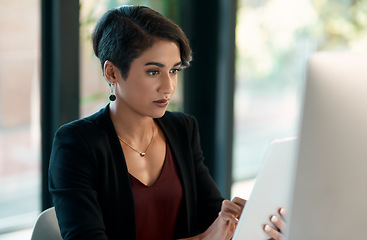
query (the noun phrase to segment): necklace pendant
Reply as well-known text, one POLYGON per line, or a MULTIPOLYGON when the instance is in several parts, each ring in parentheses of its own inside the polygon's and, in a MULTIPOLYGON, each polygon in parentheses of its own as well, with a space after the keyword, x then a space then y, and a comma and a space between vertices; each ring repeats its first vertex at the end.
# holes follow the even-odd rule
POLYGON ((139 154, 141 155, 139 156, 144 157, 145 155, 145 153, 143 152, 139 154))

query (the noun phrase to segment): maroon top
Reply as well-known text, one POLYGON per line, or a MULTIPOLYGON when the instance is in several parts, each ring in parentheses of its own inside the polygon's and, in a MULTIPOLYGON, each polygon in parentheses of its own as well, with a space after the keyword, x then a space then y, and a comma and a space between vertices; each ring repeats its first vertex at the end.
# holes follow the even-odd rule
POLYGON ((182 199, 182 188, 178 174, 171 151, 167 143, 166 145, 166 155, 164 164, 160 175, 156 182, 153 186, 149 187, 144 184, 130 174, 130 179, 133 191, 134 200, 135 206, 136 222, 137 240, 154 240, 158 239, 163 240, 173 240, 177 217, 182 199))

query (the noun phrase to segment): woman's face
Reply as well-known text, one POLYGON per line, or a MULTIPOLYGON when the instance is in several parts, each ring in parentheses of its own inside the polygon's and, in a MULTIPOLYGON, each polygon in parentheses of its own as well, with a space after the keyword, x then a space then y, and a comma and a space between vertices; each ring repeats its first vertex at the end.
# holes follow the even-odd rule
POLYGON ((122 79, 120 74, 116 90, 117 101, 118 101, 124 105, 130 110, 140 115, 158 118, 162 116, 166 110, 168 105, 172 98, 176 88, 177 82, 177 74, 180 69, 181 65, 180 50, 176 43, 164 40, 157 40, 150 48, 143 52, 141 56, 132 61, 127 79, 122 79))

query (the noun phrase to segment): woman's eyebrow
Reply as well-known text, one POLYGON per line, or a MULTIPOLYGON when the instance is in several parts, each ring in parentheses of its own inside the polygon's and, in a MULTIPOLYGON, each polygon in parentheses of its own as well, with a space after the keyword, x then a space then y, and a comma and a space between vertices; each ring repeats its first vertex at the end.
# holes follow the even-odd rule
POLYGON ((179 63, 178 61, 175 65, 174 63, 174 67, 182 65, 182 64, 181 60, 179 63))
MULTIPOLYGON (((146 66, 152 65, 157 66, 162 68, 166 66, 165 65, 161 63, 157 62, 149 62, 144 65, 146 66)), ((172 66, 174 67, 178 66, 182 64, 182 63, 181 61, 176 63, 172 66)))
POLYGON ((165 65, 161 63, 157 62, 149 62, 145 64, 145 66, 154 65, 154 66, 163 67, 161 68, 165 67, 165 65))

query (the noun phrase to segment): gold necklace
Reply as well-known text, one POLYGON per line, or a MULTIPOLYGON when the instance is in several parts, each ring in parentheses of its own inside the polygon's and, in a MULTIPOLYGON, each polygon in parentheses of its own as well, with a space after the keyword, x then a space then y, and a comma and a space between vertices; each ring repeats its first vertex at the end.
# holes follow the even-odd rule
POLYGON ((152 137, 149 144, 144 152, 141 152, 137 150, 130 145, 121 138, 119 137, 121 136, 118 136, 119 140, 123 143, 129 147, 134 151, 140 154, 141 157, 143 157, 147 154, 146 153, 151 145, 153 141, 154 137, 154 126, 152 123, 152 137))

